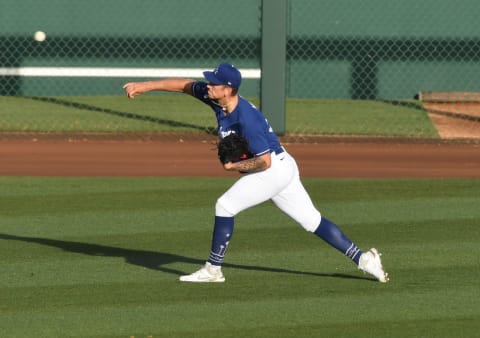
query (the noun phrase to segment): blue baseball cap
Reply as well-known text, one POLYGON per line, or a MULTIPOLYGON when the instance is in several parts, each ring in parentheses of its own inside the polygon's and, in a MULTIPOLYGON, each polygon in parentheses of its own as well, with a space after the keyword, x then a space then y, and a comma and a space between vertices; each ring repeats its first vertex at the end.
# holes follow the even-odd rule
POLYGON ((203 72, 204 76, 208 82, 214 85, 226 85, 235 88, 239 89, 241 82, 241 74, 239 70, 232 65, 228 63, 222 63, 216 68, 212 71, 207 71, 203 72))

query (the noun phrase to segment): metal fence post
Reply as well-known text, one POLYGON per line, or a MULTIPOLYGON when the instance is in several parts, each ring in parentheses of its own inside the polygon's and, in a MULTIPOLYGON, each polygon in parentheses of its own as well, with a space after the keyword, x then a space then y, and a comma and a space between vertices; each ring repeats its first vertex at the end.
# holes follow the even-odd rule
POLYGON ((262 14, 261 73, 262 71, 260 94, 261 109, 265 114, 276 133, 283 135, 286 129, 285 124, 286 70, 286 47, 287 25, 287 6, 288 0, 262 0, 262 14))

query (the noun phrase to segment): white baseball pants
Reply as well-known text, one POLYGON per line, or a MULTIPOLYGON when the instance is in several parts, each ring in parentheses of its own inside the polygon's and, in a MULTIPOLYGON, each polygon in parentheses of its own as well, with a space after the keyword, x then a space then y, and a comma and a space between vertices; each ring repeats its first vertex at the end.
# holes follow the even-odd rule
POLYGON ((234 216, 242 211, 271 199, 276 206, 300 224, 306 230, 310 232, 314 232, 320 224, 321 218, 320 212, 314 206, 311 199, 300 180, 298 167, 294 158, 285 151, 277 155, 274 153, 271 154, 271 166, 269 169, 256 173, 247 174, 243 176, 228 190, 217 200, 216 207, 216 216, 230 217, 234 216))

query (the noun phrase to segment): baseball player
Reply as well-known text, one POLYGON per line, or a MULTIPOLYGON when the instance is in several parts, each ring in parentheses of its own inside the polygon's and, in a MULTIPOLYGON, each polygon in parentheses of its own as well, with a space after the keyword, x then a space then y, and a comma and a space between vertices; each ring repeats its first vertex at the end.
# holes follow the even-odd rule
POLYGON ((196 81, 191 79, 171 78, 154 81, 126 83, 124 87, 127 97, 132 99, 141 94, 152 91, 162 91, 186 93, 209 105, 214 112, 218 123, 218 135, 220 140, 234 132, 246 139, 254 157, 236 162, 223 163, 224 170, 242 172, 241 176, 215 203, 215 218, 210 255, 204 266, 194 273, 180 277, 181 282, 224 282, 225 278, 221 269, 229 243, 233 236, 235 216, 242 211, 266 201, 271 200, 281 210, 298 222, 305 230, 313 233, 338 250, 355 263, 359 269, 374 276, 379 281, 385 284, 388 280, 388 274, 384 272, 379 254, 375 248, 363 252, 350 240, 345 235, 338 226, 319 213, 301 182, 297 165, 294 159, 280 143, 272 128, 261 112, 251 103, 238 94, 242 79, 239 70, 229 63, 222 63, 212 71, 203 72, 206 81, 196 81))

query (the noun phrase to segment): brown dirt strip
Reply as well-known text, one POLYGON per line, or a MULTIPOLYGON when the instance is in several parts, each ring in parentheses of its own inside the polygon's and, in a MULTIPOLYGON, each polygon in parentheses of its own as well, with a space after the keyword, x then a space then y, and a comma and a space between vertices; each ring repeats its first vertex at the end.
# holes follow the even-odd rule
MULTIPOLYGON (((224 171, 217 160, 215 145, 207 141, 120 141, 43 141, 8 140, 0 142, 0 176, 192 176, 215 177, 235 177, 239 174, 224 171)), ((476 144, 397 143, 391 142, 372 142, 367 140, 351 142, 296 143, 286 144, 286 148, 297 160, 303 177, 347 178, 436 178, 441 177, 480 178, 480 145, 476 144)))
POLYGON ((471 102, 459 102, 455 103, 449 102, 423 102, 424 107, 435 126, 441 138, 447 139, 456 138, 461 138, 480 139, 480 104, 471 102))

